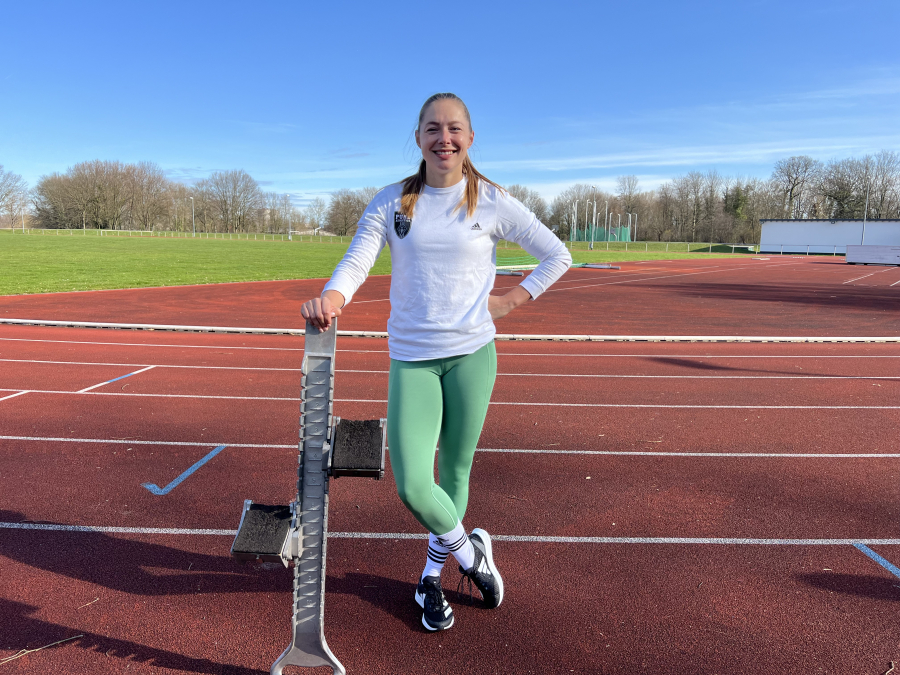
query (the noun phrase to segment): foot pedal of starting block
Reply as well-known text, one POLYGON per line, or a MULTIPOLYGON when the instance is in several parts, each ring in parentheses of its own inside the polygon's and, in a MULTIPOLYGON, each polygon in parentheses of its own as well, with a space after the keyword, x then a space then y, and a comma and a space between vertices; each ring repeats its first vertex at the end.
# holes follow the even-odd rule
POLYGON ((496 270, 496 275, 501 276, 515 276, 519 277, 524 276, 524 273, 520 271, 502 270, 496 270))
POLYGON ((589 263, 584 265, 585 268, 592 269, 613 269, 617 270, 622 269, 618 266, 614 266, 609 264, 595 263, 589 263))
POLYGON ((334 477, 346 476, 369 477, 379 480, 384 477, 385 457, 385 419, 354 421, 337 417, 331 435, 332 441, 329 474, 334 477))
POLYGON ((250 500, 245 500, 238 531, 231 549, 231 555, 238 560, 245 561, 281 562, 287 566, 288 558, 284 555, 292 524, 293 510, 290 505, 279 505, 273 506, 254 503, 250 500))

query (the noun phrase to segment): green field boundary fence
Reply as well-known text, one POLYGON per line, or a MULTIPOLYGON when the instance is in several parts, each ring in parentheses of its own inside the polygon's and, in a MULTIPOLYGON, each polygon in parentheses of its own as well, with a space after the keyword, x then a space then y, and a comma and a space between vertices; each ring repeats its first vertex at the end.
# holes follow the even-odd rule
MULTIPOLYGON (((14 235, 41 236, 75 236, 191 239, 312 243, 348 245, 353 236, 271 233, 230 233, 159 230, 60 229, 16 228, 9 230, 0 230, 14 235)), ((738 243, 633 241, 627 241, 627 228, 612 228, 611 239, 584 240, 585 231, 579 232, 577 240, 563 242, 571 250, 618 251, 632 252, 713 253, 759 253, 759 245, 738 243), (616 240, 615 236, 623 236, 626 240, 616 240)), ((536 265, 539 261, 526 255, 521 260, 517 257, 498 258, 498 264, 509 265, 536 265)), ((505 250, 510 248, 510 243, 504 240, 497 245, 505 250)), ((595 235, 606 234, 598 228, 595 235)), ((519 249, 514 243, 512 249, 519 249)))
POLYGON ((62 228, 58 229, 32 228, 15 228, 7 231, 14 235, 59 236, 127 237, 232 240, 237 241, 289 241, 313 243, 336 244, 348 243, 353 238, 348 235, 289 235, 285 233, 224 233, 180 231, 160 230, 123 230, 62 228))

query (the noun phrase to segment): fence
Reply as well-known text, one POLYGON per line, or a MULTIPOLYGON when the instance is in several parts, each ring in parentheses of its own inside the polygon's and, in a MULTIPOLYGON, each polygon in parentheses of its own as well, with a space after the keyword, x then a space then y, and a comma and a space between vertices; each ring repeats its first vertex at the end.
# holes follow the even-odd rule
POLYGON ((220 233, 198 232, 195 236, 192 232, 172 231, 114 230, 80 229, 48 229, 34 228, 28 229, 16 228, 10 232, 17 235, 64 236, 126 237, 198 239, 239 240, 250 241, 303 241, 317 243, 344 243, 348 243, 352 237, 348 236, 298 235, 259 233, 220 233))

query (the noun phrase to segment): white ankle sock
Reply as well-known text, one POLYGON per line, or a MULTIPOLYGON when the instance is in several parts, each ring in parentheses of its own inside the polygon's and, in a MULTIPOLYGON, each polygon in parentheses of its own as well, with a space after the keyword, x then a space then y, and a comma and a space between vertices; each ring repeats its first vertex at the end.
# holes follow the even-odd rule
POLYGON ((440 577, 443 566, 449 554, 449 550, 441 544, 437 536, 429 532, 429 542, 425 567, 421 577, 432 576, 440 577))
POLYGON ((462 568, 466 570, 474 566, 475 558, 475 553, 474 548, 467 535, 461 521, 453 530, 445 534, 437 536, 437 541, 452 553, 462 568))

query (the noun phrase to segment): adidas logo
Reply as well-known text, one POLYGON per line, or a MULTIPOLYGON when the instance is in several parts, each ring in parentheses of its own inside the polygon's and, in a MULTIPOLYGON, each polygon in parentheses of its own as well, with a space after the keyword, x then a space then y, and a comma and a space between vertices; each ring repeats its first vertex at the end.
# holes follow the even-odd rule
POLYGON ((476 222, 470 229, 472 230, 476 230, 481 231, 482 229, 479 224, 479 223, 476 222))

